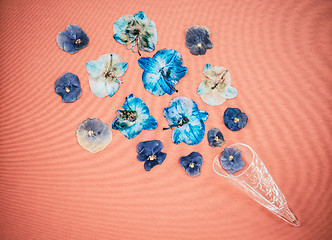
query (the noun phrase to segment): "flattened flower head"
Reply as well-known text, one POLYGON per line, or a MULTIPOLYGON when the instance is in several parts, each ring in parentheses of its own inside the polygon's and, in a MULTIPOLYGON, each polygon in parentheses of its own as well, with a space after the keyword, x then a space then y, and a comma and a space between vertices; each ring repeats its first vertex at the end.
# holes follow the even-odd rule
POLYGON ((139 65, 144 71, 142 77, 142 79, 145 89, 152 94, 158 96, 164 95, 166 93, 170 95, 177 91, 174 86, 179 82, 179 80, 185 76, 187 72, 187 67, 182 66, 183 62, 181 55, 178 51, 171 49, 164 49, 159 51, 151 58, 147 57, 143 57, 138 60, 139 65))
POLYGON ((210 146, 213 147, 221 147, 225 142, 224 138, 221 132, 218 128, 213 128, 209 130, 207 134, 207 138, 210 146))
POLYGON ((66 52, 72 54, 77 52, 88 45, 89 41, 89 39, 85 32, 77 25, 68 25, 65 31, 64 32, 60 32, 57 36, 57 43, 60 48, 66 52))
POLYGON ((210 39, 210 32, 208 28, 204 26, 199 26, 195 25, 188 28, 185 34, 186 41, 185 42, 186 47, 190 49, 190 52, 194 55, 203 55, 205 54, 207 49, 212 49, 213 45, 210 39))
POLYGON ((247 115, 244 113, 242 113, 240 109, 236 108, 227 108, 224 113, 224 122, 227 128, 228 128, 232 131, 237 131, 245 127, 247 123, 248 119, 247 115))
POLYGON ((210 64, 206 64, 203 69, 203 73, 206 77, 199 86, 197 92, 200 95, 203 102, 212 106, 216 106, 224 103, 227 99, 231 99, 237 97, 237 90, 233 87, 231 87, 231 79, 228 70, 223 67, 219 66, 212 67, 210 64))
POLYGON ((138 54, 140 55, 140 50, 143 51, 150 52, 154 50, 157 43, 157 35, 156 24, 152 20, 148 19, 144 12, 141 11, 133 15, 126 15, 121 17, 114 23, 113 27, 114 35, 114 39, 118 42, 125 45, 127 49, 134 51, 134 47, 137 46, 138 54))
POLYGON ((164 128, 163 130, 175 128, 172 134, 172 139, 173 143, 178 144, 181 142, 183 142, 189 145, 193 145, 197 144, 202 141, 205 133, 205 126, 204 122, 208 119, 208 113, 204 111, 198 109, 197 105, 194 101, 189 98, 185 97, 177 97, 172 99, 168 107, 164 109, 164 116, 169 123, 169 128, 164 128))
POLYGON ((179 161, 181 165, 189 176, 194 177, 195 177, 201 174, 200 173, 201 167, 203 163, 203 159, 201 154, 197 152, 193 152, 186 156, 181 157, 179 161))
POLYGON ((128 63, 122 61, 121 57, 118 54, 112 53, 106 54, 99 57, 98 60, 95 60, 87 62, 86 67, 87 71, 90 75, 89 80, 90 88, 94 95, 98 97, 113 96, 119 88, 120 84, 122 83, 119 79, 126 71, 128 67, 128 63))
POLYGON ((75 101, 80 97, 82 92, 81 89, 79 78, 75 75, 71 73, 68 72, 63 74, 55 81, 54 87, 56 93, 62 97, 62 101, 68 103, 74 102, 75 101))
POLYGON ((76 133, 78 143, 85 149, 91 152, 92 153, 96 153, 106 148, 110 143, 112 139, 112 134, 111 129, 109 125, 96 118, 92 119, 89 118, 80 124, 78 126, 76 133))
POLYGON ((234 174, 236 172, 240 170, 244 167, 245 163, 241 158, 242 152, 242 151, 234 147, 226 147, 223 152, 220 158, 220 162, 222 167, 230 174, 234 174))
POLYGON ((161 141, 157 140, 153 140, 151 141, 139 142, 136 149, 138 154, 137 157, 138 160, 143 162, 144 160, 144 167, 146 171, 150 171, 153 167, 157 165, 161 165, 165 159, 167 154, 160 151, 163 147, 163 145, 161 141))
POLYGON ((132 94, 127 97, 125 102, 122 106, 124 110, 118 110, 119 114, 113 121, 112 126, 113 129, 118 130, 126 137, 129 139, 133 138, 139 134, 143 130, 153 130, 159 125, 154 117, 150 115, 149 110, 146 104, 139 98, 135 96, 134 98, 132 94))

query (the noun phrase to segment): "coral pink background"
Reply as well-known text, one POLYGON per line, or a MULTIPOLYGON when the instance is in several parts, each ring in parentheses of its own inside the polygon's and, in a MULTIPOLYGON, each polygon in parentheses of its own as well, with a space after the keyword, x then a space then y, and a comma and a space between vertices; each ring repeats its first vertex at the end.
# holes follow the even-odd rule
MULTIPOLYGON (((144 1, 92 1, 88 0, 72 1, 14 1, 1 1, 0 10, 1 71, 0 136, 1 145, 0 178, 0 240, 30 239, 65 240, 106 239, 179 239, 183 240, 228 239, 327 239, 332 236, 331 159, 332 128, 331 123, 331 1, 271 1, 267 0, 225 1, 212 0, 198 1, 144 1), (188 96, 211 115, 206 122, 207 130, 215 126, 221 129, 228 145, 237 142, 246 143, 253 147, 264 162, 301 222, 301 227, 295 228, 282 221, 212 171, 212 159, 222 148, 209 148, 206 138, 196 146, 171 143, 171 131, 161 131, 167 124, 161 112, 175 96, 188 96), (135 13, 142 9, 157 25, 159 42, 156 49, 173 48, 180 52, 189 71, 177 86, 180 93, 156 97, 144 90, 141 78, 142 69, 136 64, 139 56, 125 49, 113 39, 113 23, 122 15, 135 13), (89 117, 96 117, 110 124, 129 93, 143 99, 148 105, 153 116, 157 118, 159 125, 155 131, 145 131, 132 140, 128 140, 118 131, 113 130, 113 142, 104 150, 94 155, 86 151, 76 142, 75 132, 77 125, 89 117), (90 92, 85 63, 111 51, 120 55, 130 66, 122 79, 124 83, 112 98, 97 98, 90 92), (202 102, 196 91, 202 77, 202 68, 207 63, 224 66, 231 72, 232 85, 238 89, 239 96, 218 107, 211 107, 202 102), (59 49, 55 41, 57 33, 64 30, 67 24, 79 24, 90 38, 89 46, 73 56, 59 49), (137 161, 135 148, 139 141, 161 139, 168 154, 164 163, 146 173, 141 162, 137 161), (184 44, 184 32, 192 24, 205 25, 211 29, 214 48, 202 56, 192 56, 184 44), (54 81, 66 70, 79 76, 83 92, 82 97, 75 103, 65 105, 54 91, 54 81), (248 114, 249 121, 245 129, 233 133, 224 126, 222 116, 226 107, 238 107, 248 114), (205 160, 200 177, 188 178, 177 159, 193 151, 201 152, 205 160)), ((150 58, 155 53, 142 53, 150 58)))

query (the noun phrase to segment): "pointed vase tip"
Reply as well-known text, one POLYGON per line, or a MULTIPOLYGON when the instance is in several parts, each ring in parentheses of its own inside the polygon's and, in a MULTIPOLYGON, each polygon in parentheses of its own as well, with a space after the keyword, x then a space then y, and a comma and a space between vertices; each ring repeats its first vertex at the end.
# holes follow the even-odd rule
POLYGON ((281 218, 285 221, 293 226, 300 226, 300 222, 299 221, 293 212, 286 206, 287 207, 283 209, 278 211, 274 211, 274 212, 277 216, 281 218))

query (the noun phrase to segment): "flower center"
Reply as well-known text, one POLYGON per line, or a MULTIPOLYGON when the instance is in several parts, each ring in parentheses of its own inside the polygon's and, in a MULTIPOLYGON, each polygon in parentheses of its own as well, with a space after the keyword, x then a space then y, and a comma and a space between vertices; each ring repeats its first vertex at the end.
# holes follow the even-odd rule
POLYGON ((67 87, 65 87, 65 90, 68 94, 70 91, 71 90, 67 87))
POLYGON ((201 42, 200 44, 199 42, 197 45, 198 48, 201 48, 202 46, 201 42))
POLYGON ((220 141, 219 140, 218 136, 215 136, 214 140, 216 141, 220 141))
POLYGON ((189 166, 190 168, 194 168, 195 164, 194 163, 190 163, 189 166))
POLYGON ((128 121, 132 122, 136 121, 137 117, 137 113, 133 111, 131 111, 124 110, 120 111, 121 113, 121 117, 126 120, 130 120, 128 121))
POLYGON ((239 118, 234 118, 234 123, 238 123, 240 120, 239 118))
POLYGON ((89 130, 88 133, 88 134, 90 137, 94 135, 94 131, 93 130, 89 130))
POLYGON ((233 155, 229 156, 229 161, 231 161, 235 158, 232 156, 233 155))
POLYGON ((152 161, 156 159, 157 158, 156 155, 151 155, 149 156, 148 156, 147 160, 152 161))
POLYGON ((183 116, 179 122, 178 120, 178 126, 180 127, 189 122, 189 119, 187 117, 183 116))
POLYGON ((75 42, 75 44, 79 44, 83 41, 81 39, 77 39, 75 42))

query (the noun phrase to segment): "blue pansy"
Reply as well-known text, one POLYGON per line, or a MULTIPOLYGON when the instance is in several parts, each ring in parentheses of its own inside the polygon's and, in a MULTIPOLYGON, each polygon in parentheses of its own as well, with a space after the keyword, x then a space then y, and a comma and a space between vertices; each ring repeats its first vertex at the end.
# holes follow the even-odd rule
POLYGON ((67 72, 63 74, 55 81, 54 87, 56 93, 62 97, 62 101, 68 103, 74 102, 75 101, 80 97, 82 92, 81 89, 79 78, 75 75, 71 73, 67 72))
POLYGON ((80 145, 85 149, 93 153, 99 152, 100 151, 106 148, 110 143, 112 139, 112 134, 111 129, 109 125, 96 118, 92 119, 89 118, 82 123, 78 125, 76 132, 77 140, 80 145))
POLYGON ((209 130, 207 134, 207 138, 209 143, 209 146, 214 147, 221 147, 225 142, 224 138, 221 132, 218 128, 213 128, 209 130))
POLYGON ((160 151, 163 147, 163 145, 161 141, 157 140, 153 140, 151 141, 139 142, 136 149, 138 154, 136 158, 140 161, 144 161, 144 167, 146 171, 150 171, 153 167, 157 165, 161 165, 165 159, 167 154, 160 151))
POLYGON ((207 49, 212 49, 213 45, 210 39, 210 32, 208 28, 204 26, 199 26, 195 25, 188 28, 185 34, 186 41, 185 42, 186 47, 190 49, 190 52, 194 55, 203 55, 205 54, 207 49))
POLYGON ((201 167, 203 163, 203 159, 201 154, 197 152, 193 152, 186 156, 181 157, 179 161, 181 165, 185 170, 188 175, 192 177, 196 177, 196 176, 200 175, 200 173, 201 167))
POLYGON ((133 97, 133 93, 127 97, 125 102, 122 106, 124 110, 118 110, 119 114, 112 122, 112 128, 121 132, 125 136, 129 139, 133 138, 139 134, 143 130, 153 130, 159 125, 154 117, 150 115, 149 110, 147 106, 141 99, 137 97, 133 97))
POLYGON ((175 86, 181 78, 185 76, 187 72, 187 68, 182 65, 183 61, 180 53, 173 49, 164 49, 159 51, 151 58, 147 57, 143 57, 138 60, 140 66, 144 71, 142 77, 142 79, 145 89, 152 94, 158 96, 164 95, 166 93, 170 95, 176 91, 175 86))
POLYGON ((128 63, 122 61, 122 59, 119 55, 114 53, 109 53, 111 54, 106 54, 99 57, 98 60, 89 61, 86 65, 86 68, 89 74, 90 74, 89 81, 90 88, 94 95, 98 97, 113 96, 119 88, 122 82, 119 78, 124 75, 128 67, 128 63))
POLYGON ((227 108, 224 113, 224 122, 227 128, 228 128, 233 131, 237 131, 245 127, 247 123, 248 119, 247 115, 245 113, 241 112, 241 110, 237 108, 227 108))
POLYGON ((65 51, 71 54, 78 52, 81 49, 87 46, 89 42, 89 39, 86 33, 77 25, 68 25, 65 31, 64 32, 60 32, 57 36, 57 43, 60 48, 65 51))
POLYGON ((177 97, 172 99, 168 107, 164 109, 164 116, 169 123, 169 128, 164 128, 164 130, 169 129, 173 129, 172 138, 173 142, 176 144, 183 142, 189 145, 193 145, 197 144, 203 140, 205 132, 205 126, 204 122, 208 119, 208 113, 204 111, 198 109, 197 105, 194 101, 189 98, 185 97, 177 97))
POLYGON ((207 79, 203 79, 201 84, 199 86, 197 92, 201 97, 202 100, 207 104, 214 106, 220 105, 226 101, 226 99, 231 99, 236 97, 238 93, 234 87, 231 87, 231 80, 229 71, 223 67, 219 66, 212 67, 210 64, 206 64, 203 69, 203 73, 207 79))
POLYGON ((244 167, 245 163, 241 158, 242 151, 234 147, 226 147, 223 152, 220 158, 221 165, 229 174, 233 174, 238 171, 242 169, 244 167))
POLYGON ((125 45, 127 49, 134 51, 134 47, 137 46, 138 52, 140 56, 140 50, 143 51, 150 52, 154 50, 157 43, 157 34, 156 25, 153 20, 148 19, 144 12, 141 11, 133 15, 126 15, 121 17, 114 23, 113 27, 114 35, 114 39, 118 42, 125 45))

